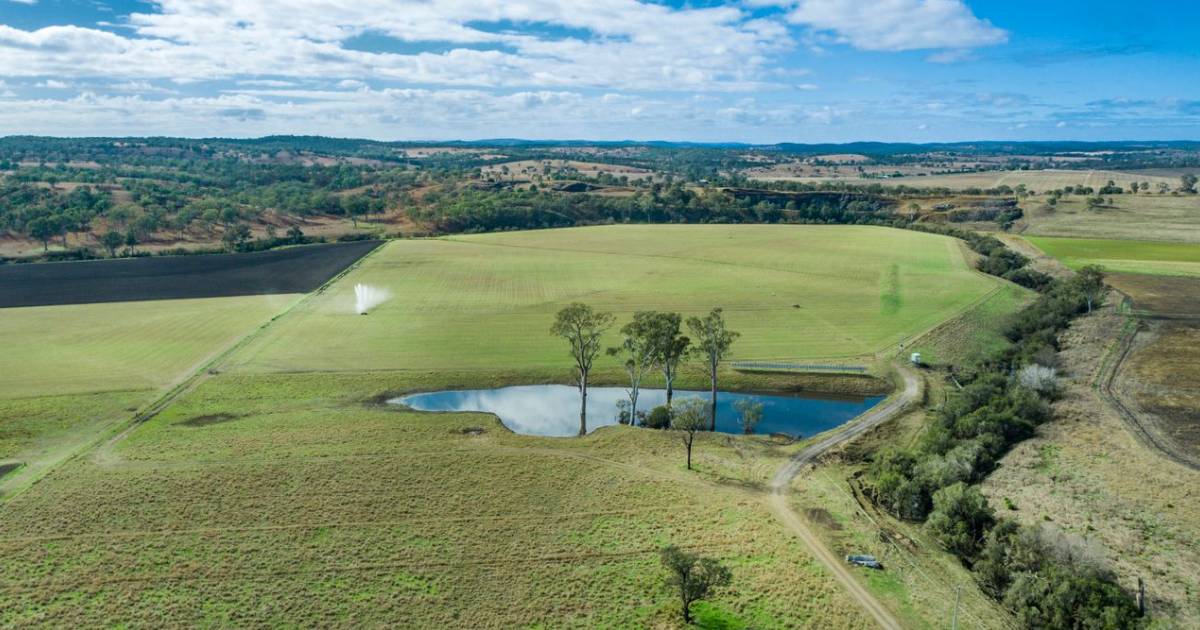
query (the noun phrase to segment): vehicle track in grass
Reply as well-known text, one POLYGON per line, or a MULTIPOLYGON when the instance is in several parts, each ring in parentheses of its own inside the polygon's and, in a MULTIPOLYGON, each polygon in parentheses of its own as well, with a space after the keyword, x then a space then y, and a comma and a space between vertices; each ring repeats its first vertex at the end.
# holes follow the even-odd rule
POLYGON ((854 600, 883 628, 898 629, 902 627, 894 615, 859 582, 845 565, 816 535, 788 503, 788 487, 804 467, 814 462, 831 449, 855 438, 904 412, 912 404, 917 402, 920 392, 920 378, 911 368, 901 365, 898 369, 903 381, 903 388, 895 395, 849 424, 845 428, 800 451, 778 470, 769 485, 770 491, 768 503, 774 513, 808 548, 813 555, 839 581, 854 600))

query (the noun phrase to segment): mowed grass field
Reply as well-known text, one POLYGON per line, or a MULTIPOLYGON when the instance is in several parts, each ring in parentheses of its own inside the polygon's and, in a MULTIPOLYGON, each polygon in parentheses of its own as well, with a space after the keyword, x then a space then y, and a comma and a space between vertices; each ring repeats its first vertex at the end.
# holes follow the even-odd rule
POLYGON ((1138 274, 1200 276, 1200 245, 1188 243, 1174 243, 1150 241, 1067 238, 1028 236, 1027 240, 1051 256, 1057 258, 1069 267, 1076 269, 1089 264, 1101 265, 1108 271, 1138 274))
MULTIPOLYGON (((371 256, 335 286, 301 306, 238 352, 229 363, 232 369, 250 372, 375 370, 494 370, 567 368, 570 362, 561 342, 547 332, 557 309, 575 300, 616 314, 623 323, 636 309, 674 310, 690 316, 723 306, 731 329, 742 333, 733 350, 733 359, 856 359, 882 351, 955 315, 1001 285, 999 281, 973 271, 965 261, 959 241, 935 235, 877 227, 853 226, 668 225, 664 226, 612 226, 491 234, 393 242, 371 256), (360 282, 389 290, 394 297, 366 317, 353 314, 353 289, 360 282)), ((602 357, 596 365, 616 369, 617 359, 602 357)))

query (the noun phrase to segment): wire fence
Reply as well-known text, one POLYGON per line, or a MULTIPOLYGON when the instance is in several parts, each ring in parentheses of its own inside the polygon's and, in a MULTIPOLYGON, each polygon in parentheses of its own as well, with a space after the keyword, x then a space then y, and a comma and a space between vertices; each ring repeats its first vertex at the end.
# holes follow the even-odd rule
POLYGON ((862 373, 869 372, 866 366, 826 364, 812 364, 781 362, 743 361, 731 363, 732 367, 737 370, 762 370, 785 371, 816 371, 862 373))

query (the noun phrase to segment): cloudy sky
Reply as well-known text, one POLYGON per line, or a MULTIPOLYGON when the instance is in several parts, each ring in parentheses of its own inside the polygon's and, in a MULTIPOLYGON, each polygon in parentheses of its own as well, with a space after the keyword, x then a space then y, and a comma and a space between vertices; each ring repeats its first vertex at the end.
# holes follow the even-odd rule
POLYGON ((246 136, 286 133, 398 139, 552 138, 779 142, 972 140, 979 139, 1200 139, 1200 3, 1169 0, 784 0, 662 2, 611 0, 0 0, 0 134, 246 136))

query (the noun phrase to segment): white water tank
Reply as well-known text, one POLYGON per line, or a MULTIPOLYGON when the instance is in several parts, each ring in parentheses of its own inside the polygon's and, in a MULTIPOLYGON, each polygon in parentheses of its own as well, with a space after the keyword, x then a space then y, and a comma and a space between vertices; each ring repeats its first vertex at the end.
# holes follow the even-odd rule
POLYGON ((917 352, 912 352, 910 358, 911 363, 915 365, 921 365, 921 353, 917 352))

